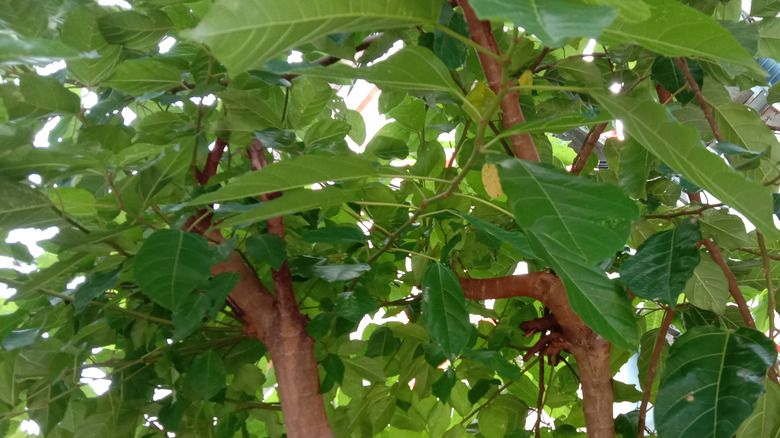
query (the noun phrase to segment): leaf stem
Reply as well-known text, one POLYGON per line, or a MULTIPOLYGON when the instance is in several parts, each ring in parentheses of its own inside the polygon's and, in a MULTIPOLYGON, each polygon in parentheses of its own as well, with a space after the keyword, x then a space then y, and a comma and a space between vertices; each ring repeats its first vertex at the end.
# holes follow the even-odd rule
POLYGON ((674 316, 674 312, 671 308, 666 308, 665 315, 660 327, 656 343, 652 354, 650 360, 647 373, 643 387, 643 394, 639 411, 638 420, 638 438, 644 438, 644 432, 647 408, 651 394, 652 386, 655 376, 662 351, 665 344, 665 338, 674 316))

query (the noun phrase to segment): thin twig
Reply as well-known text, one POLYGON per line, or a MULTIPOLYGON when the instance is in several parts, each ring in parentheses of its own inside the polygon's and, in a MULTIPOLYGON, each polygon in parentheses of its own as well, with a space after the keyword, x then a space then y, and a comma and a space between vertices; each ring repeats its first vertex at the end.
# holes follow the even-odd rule
POLYGON ((705 118, 709 124, 716 140, 720 143, 724 141, 718 125, 714 118, 711 107, 707 103, 702 94, 701 90, 692 75, 688 66, 687 59, 680 57, 676 57, 674 60, 675 64, 680 68, 685 78, 687 86, 693 93, 697 101, 704 113, 705 118))
POLYGON ((720 207, 724 204, 719 203, 717 204, 708 204, 701 207, 697 209, 691 210, 683 210, 678 212, 670 213, 647 215, 643 215, 644 218, 649 219, 671 219, 677 217, 689 215, 701 215, 705 211, 710 209, 720 207))
POLYGON ((723 271, 726 276, 728 281, 729 291, 737 304, 744 321, 747 326, 752 328, 756 328, 754 320, 750 312, 750 309, 743 295, 740 290, 735 276, 727 264, 718 246, 711 239, 705 239, 696 244, 699 246, 704 245, 708 250, 711 257, 719 266, 723 271))
MULTIPOLYGON (((541 438, 541 430, 540 432, 541 421, 545 392, 544 376, 545 362, 545 356, 541 356, 539 363, 539 388, 537 400, 537 416, 536 421, 534 427, 534 433, 536 438, 541 438)), ((551 374, 552 377, 552 371, 551 374)))
POLYGON ((593 126, 588 134, 573 163, 571 171, 574 175, 579 175, 584 168, 592 151, 596 144, 599 138, 605 130, 607 124, 606 122, 593 126))
POLYGON ((638 419, 638 438, 644 438, 644 432, 647 408, 651 394, 652 385, 654 380, 661 354, 666 343, 665 339, 669 328, 673 319, 674 313, 673 309, 667 308, 665 315, 660 327, 656 343, 653 352, 651 356, 647 373, 643 387, 643 394, 638 419))
POLYGON ((757 231, 757 238, 762 258, 763 266, 767 289, 768 297, 768 308, 767 310, 769 322, 769 337, 774 340, 776 332, 775 322, 775 293, 771 269, 771 260, 768 252, 763 234, 757 231))
MULTIPOLYGON (((751 249, 740 247, 741 248, 737 248, 737 250, 741 251, 760 256, 764 256, 761 251, 756 251, 751 249)), ((775 256, 767 253, 765 256, 771 260, 780 261, 780 256, 775 256)))

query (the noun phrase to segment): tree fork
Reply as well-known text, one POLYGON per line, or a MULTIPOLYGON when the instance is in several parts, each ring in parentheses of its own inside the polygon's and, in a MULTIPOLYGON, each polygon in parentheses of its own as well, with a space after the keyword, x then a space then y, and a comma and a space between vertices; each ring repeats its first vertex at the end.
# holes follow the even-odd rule
POLYGON ((589 438, 613 438, 615 434, 612 406, 614 399, 610 366, 610 343, 587 326, 571 308, 562 281, 553 273, 537 272, 522 275, 483 279, 459 278, 466 299, 478 300, 505 298, 523 296, 532 298, 541 302, 550 309, 561 327, 561 333, 565 340, 566 349, 576 357, 583 394, 583 406, 589 438))

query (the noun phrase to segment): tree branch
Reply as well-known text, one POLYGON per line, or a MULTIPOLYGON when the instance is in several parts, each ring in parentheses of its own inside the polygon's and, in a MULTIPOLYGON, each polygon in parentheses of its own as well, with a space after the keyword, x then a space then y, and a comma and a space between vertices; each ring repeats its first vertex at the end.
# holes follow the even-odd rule
POLYGON ((607 124, 606 122, 593 126, 588 134, 573 163, 571 171, 574 175, 579 175, 583 169, 587 162, 589 157, 599 138, 605 130, 607 124))
MULTIPOLYGON (((457 0, 463 10, 472 40, 476 43, 488 49, 496 55, 500 54, 489 21, 480 21, 473 9, 469 4, 468 0, 457 0)), ((502 88, 507 87, 504 83, 504 73, 501 65, 495 58, 487 55, 479 50, 478 55, 490 87, 492 91, 498 95, 502 88)), ((526 122, 520 107, 517 92, 507 92, 501 102, 501 108, 503 112, 503 118, 505 129, 509 129, 516 124, 526 122)), ((518 134, 510 136, 515 157, 536 162, 540 161, 538 153, 530 134, 518 134)))
POLYGON ((687 86, 693 93, 697 101, 704 113, 705 118, 708 122, 714 134, 715 139, 719 142, 723 142, 724 141, 718 125, 714 118, 711 107, 706 102, 699 87, 691 73, 686 59, 681 57, 676 57, 674 60, 675 64, 679 67, 685 77, 687 86))
POLYGON ((699 246, 705 246, 708 250, 712 260, 716 262, 723 271, 726 276, 728 281, 729 291, 737 304, 744 321, 747 326, 752 328, 756 328, 754 321, 747 303, 739 288, 736 278, 731 270, 728 266, 718 246, 711 239, 705 239, 696 244, 699 246))
POLYGON ((658 363, 665 344, 665 338, 674 316, 674 311, 667 307, 665 316, 661 324, 655 346, 649 362, 649 367, 643 387, 643 395, 639 412, 638 421, 638 438, 644 438, 644 432, 647 408, 651 393, 653 381, 654 381, 658 363))

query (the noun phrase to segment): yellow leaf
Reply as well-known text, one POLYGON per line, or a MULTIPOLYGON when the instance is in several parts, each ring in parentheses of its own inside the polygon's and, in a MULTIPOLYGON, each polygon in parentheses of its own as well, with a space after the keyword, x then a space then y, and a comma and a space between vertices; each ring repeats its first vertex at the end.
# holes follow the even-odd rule
POLYGON ((483 185, 487 193, 492 199, 496 199, 504 194, 500 181, 497 167, 493 164, 488 163, 482 166, 482 179, 483 185))
MULTIPOLYGON (((525 70, 522 74, 518 79, 518 85, 523 86, 528 86, 533 85, 533 72, 530 70, 525 70)), ((530 94, 530 90, 521 90, 520 93, 530 94)))
POLYGON ((485 114, 488 110, 496 97, 495 93, 487 86, 481 82, 476 82, 471 91, 467 94, 466 98, 471 105, 466 105, 465 108, 467 113, 475 122, 483 119, 488 120, 494 115, 490 114, 485 114))

